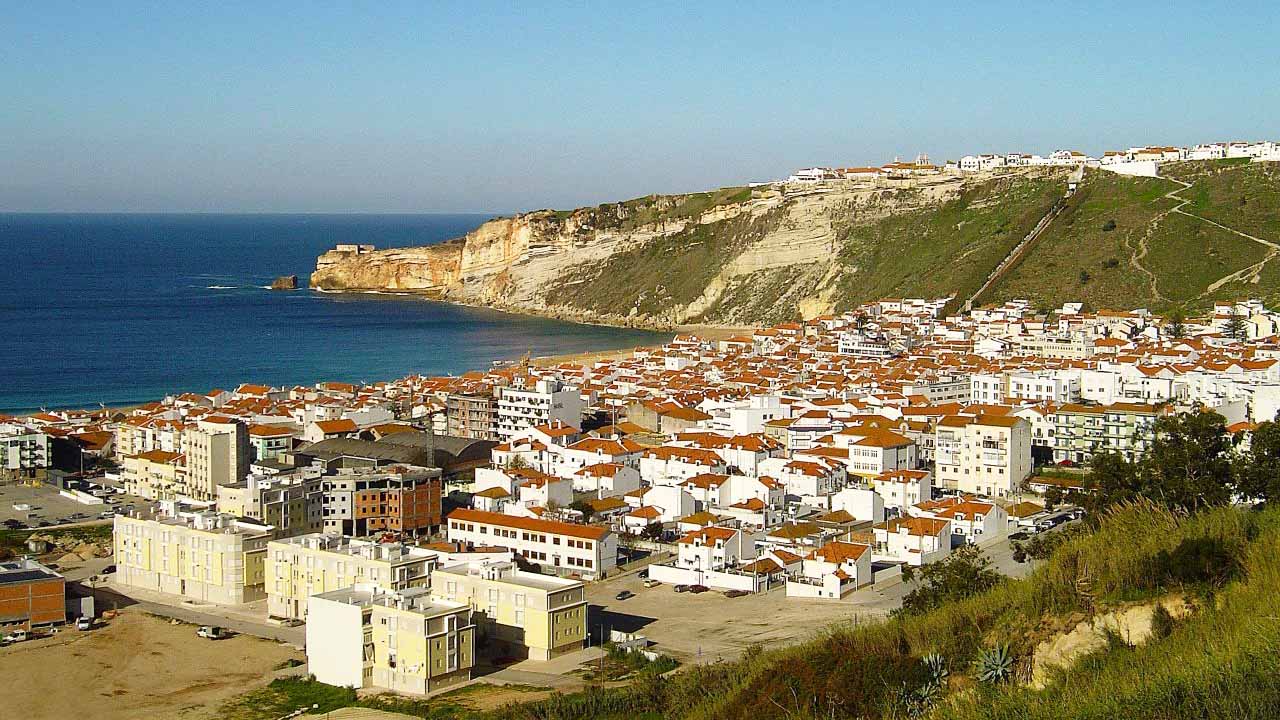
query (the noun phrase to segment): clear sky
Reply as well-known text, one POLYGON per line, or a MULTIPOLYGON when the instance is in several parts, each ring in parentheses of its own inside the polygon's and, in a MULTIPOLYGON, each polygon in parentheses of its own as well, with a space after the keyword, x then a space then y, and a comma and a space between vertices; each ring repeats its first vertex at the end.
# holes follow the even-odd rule
POLYGON ((1280 137, 1280 3, 1140 2, 754 2, 433 3, 424 1, 199 3, 59 2, 10 0, 0 11, 0 211, 510 211, 589 204, 659 192, 687 191, 780 176, 799 166, 878 163, 926 151, 936 161, 975 151, 1050 151, 1063 146, 1094 153, 1114 146, 1280 137))

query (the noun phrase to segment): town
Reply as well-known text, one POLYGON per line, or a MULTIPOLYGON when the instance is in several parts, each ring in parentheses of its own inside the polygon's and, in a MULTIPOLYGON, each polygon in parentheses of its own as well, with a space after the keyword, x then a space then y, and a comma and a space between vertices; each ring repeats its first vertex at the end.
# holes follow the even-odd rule
MULTIPOLYGON (((1056 150, 1045 156, 1020 152, 968 154, 958 160, 948 160, 940 166, 932 164, 927 155, 921 155, 909 163, 898 159, 878 167, 811 167, 797 170, 782 182, 808 185, 833 182, 908 179, 944 174, 960 174, 996 172, 1005 169, 1032 167, 1091 167, 1126 175, 1157 177, 1160 164, 1190 161, 1220 160, 1238 158, 1256 162, 1280 161, 1280 143, 1272 141, 1232 141, 1204 143, 1189 147, 1179 146, 1145 146, 1105 151, 1101 157, 1093 157, 1075 150, 1056 150)), ((755 183, 762 186, 772 183, 755 183)))
POLYGON ((667 344, 582 362, 510 362, 456 376, 290 387, 253 385, 181 394, 134 408, 44 412, 0 419, 0 452, 7 528, 34 529, 26 556, 0 564, 3 634, 12 644, 69 623, 95 628, 103 590, 200 625, 201 635, 216 637, 227 627, 305 647, 308 673, 327 685, 422 695, 470 681, 480 670, 513 663, 544 678, 577 669, 605 641, 694 664, 741 652, 749 643, 795 640, 818 623, 894 610, 909 587, 901 575, 973 544, 1008 575, 1026 572, 1010 555, 1010 541, 1060 529, 1084 511, 1063 499, 1089 490, 1083 468, 1101 451, 1141 458, 1161 417, 1204 409, 1219 413, 1243 448, 1254 426, 1280 413, 1280 316, 1256 299, 1217 303, 1199 319, 1063 305, 1046 314, 1022 300, 947 315, 953 297, 870 302, 850 312, 707 338, 679 334, 667 344), (57 547, 50 532, 99 524, 112 530, 105 547, 57 547), (708 613, 725 632, 701 634, 708 613))

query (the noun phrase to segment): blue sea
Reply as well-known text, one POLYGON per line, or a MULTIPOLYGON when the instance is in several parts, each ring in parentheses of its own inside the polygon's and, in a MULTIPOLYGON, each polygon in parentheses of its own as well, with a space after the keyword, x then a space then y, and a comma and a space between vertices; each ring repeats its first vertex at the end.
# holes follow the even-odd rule
POLYGON ((277 275, 297 274, 304 288, 317 255, 339 243, 371 243, 380 248, 428 244, 463 235, 490 217, 470 214, 381 215, 180 215, 0 214, 0 412, 123 404, 151 401, 173 392, 231 388, 240 383, 309 384, 322 380, 370 382, 415 374, 445 374, 489 367, 494 360, 580 351, 612 349, 665 341, 670 335, 553 321, 397 296, 366 294, 326 294, 305 290, 282 292, 265 289, 277 275))

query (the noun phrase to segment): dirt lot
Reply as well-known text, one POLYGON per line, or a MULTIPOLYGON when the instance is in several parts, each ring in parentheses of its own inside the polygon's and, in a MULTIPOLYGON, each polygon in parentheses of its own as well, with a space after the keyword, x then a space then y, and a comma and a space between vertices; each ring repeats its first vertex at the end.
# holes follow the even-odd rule
POLYGON ((640 633, 656 643, 654 650, 668 654, 684 662, 712 661, 719 657, 734 657, 751 644, 791 643, 805 639, 833 624, 884 617, 886 608, 853 600, 788 599, 781 585, 764 593, 729 599, 719 592, 677 594, 669 584, 646 589, 635 574, 589 585, 588 596, 593 634, 601 623, 607 628, 640 633), (615 600, 615 594, 624 589, 634 592, 636 596, 623 601, 615 600))
POLYGON ((6 687, 5 716, 33 719, 94 718, 104 720, 133 720, 137 718, 213 718, 222 702, 272 679, 276 665, 302 655, 289 646, 241 635, 217 642, 197 639, 193 625, 174 625, 136 609, 125 609, 118 617, 87 633, 64 627, 54 638, 39 639, 0 649, 0 674, 6 687))

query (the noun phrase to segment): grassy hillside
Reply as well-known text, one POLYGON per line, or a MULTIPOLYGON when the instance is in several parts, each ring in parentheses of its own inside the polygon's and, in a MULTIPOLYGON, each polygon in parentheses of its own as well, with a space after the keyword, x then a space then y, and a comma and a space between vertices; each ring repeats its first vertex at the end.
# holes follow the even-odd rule
POLYGON ((700 719, 749 717, 754 719, 931 717, 944 718, 1270 718, 1280 702, 1280 623, 1275 621, 1280 602, 1280 511, 1250 512, 1227 507, 1188 518, 1142 504, 1118 510, 1096 533, 1068 541, 1026 580, 1004 582, 990 592, 923 614, 880 623, 830 629, 814 640, 788 648, 750 652, 742 660, 686 669, 666 678, 651 678, 627 688, 556 697, 543 702, 510 706, 487 718, 593 718, 654 717, 700 719), (1025 684, 1036 648, 1070 630, 1091 615, 1171 597, 1171 593, 1192 608, 1169 632, 1132 647, 1119 636, 1064 670, 1049 671, 1047 686, 1036 690, 1025 684), (983 649, 1007 646, 1015 680, 996 685, 977 682, 974 660, 983 649), (932 675, 922 659, 938 654, 948 675, 928 710, 907 701, 932 675))
POLYGON ((1064 179, 1061 175, 1048 177, 1007 176, 967 187, 958 198, 934 208, 894 215, 869 224, 859 223, 856 217, 848 218, 840 234, 840 273, 837 309, 846 309, 868 300, 906 295, 936 297, 954 294, 961 300, 975 292, 997 266, 1064 194, 1064 179))
POLYGON ((980 304, 1025 297, 1045 311, 1069 301, 1083 301, 1091 307, 1206 308, 1216 299, 1252 295, 1280 302, 1280 243, 1280 164, 1226 160, 1165 165, 1162 178, 1128 177, 1090 169, 1077 192, 1064 201, 1065 173, 1013 173, 989 179, 968 178, 947 193, 929 194, 925 187, 905 187, 837 193, 824 203, 793 195, 769 211, 713 221, 703 213, 750 200, 751 189, 735 188, 682 196, 652 196, 582 211, 582 231, 606 229, 621 232, 703 217, 680 232, 635 242, 601 262, 572 265, 546 294, 550 302, 599 314, 674 322, 768 323, 848 309, 864 301, 893 296, 955 297, 954 309, 974 294, 1035 225, 1060 204, 1062 209, 1035 242, 979 298, 980 304), (767 262, 775 254, 807 243, 820 242, 830 253, 801 252, 794 261, 767 262))
POLYGON ((1055 307, 1068 300, 1083 300, 1093 307, 1150 307, 1163 310, 1182 303, 1196 309, 1207 307, 1215 299, 1246 294, 1268 296, 1280 293, 1280 270, 1265 263, 1253 283, 1251 273, 1239 281, 1219 282, 1266 260, 1272 249, 1234 233, 1232 229, 1280 244, 1280 167, 1275 163, 1245 163, 1229 160, 1184 163, 1162 166, 1162 175, 1192 184, 1187 189, 1170 179, 1129 178, 1102 171, 1090 171, 1079 191, 1018 266, 1003 279, 984 300, 997 301, 1018 297, 1030 298, 1041 308, 1055 307), (1172 212, 1181 205, 1184 212, 1172 212))

